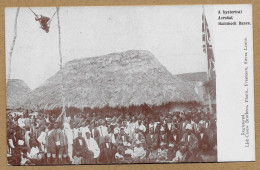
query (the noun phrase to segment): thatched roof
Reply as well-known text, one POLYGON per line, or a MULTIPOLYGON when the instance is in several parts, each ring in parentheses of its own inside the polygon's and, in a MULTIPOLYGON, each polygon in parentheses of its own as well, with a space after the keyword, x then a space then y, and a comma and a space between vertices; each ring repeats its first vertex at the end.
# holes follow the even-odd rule
POLYGON ((206 90, 210 92, 211 96, 212 99, 216 99, 216 78, 213 79, 209 81, 207 79, 207 72, 197 72, 193 73, 187 73, 175 75, 175 76, 179 78, 183 81, 187 83, 186 84, 190 86, 190 88, 194 89, 197 84, 197 82, 201 82, 203 83, 202 86, 203 86, 207 89, 206 90))
POLYGON ((63 74, 63 80, 65 103, 66 107, 85 108, 102 108, 106 106, 113 107, 127 107, 132 105, 137 106, 141 105, 145 103, 149 105, 157 106, 163 104, 171 102, 181 102, 198 101, 199 99, 196 93, 187 86, 186 86, 184 82, 174 76, 163 66, 159 62, 149 51, 127 51, 126 52, 116 53, 96 57, 73 60, 67 63, 63 68, 63 69, 47 80, 43 85, 31 92, 24 105, 26 108, 50 110, 62 107, 62 95, 60 82, 63 74))
POLYGON ((195 90, 195 88, 199 85, 196 83, 201 82, 202 82, 203 85, 207 80, 207 73, 205 72, 195 72, 193 73, 186 73, 174 75, 175 76, 179 78, 180 79, 185 82, 185 84, 189 86, 191 89, 195 90))
POLYGON ((29 93, 31 90, 24 82, 24 81, 17 79, 11 79, 9 80, 8 80, 6 88, 6 105, 7 109, 17 109, 19 107, 20 103, 24 102, 25 95, 29 93))
POLYGON ((177 77, 186 82, 206 82, 207 80, 207 73, 205 72, 197 72, 193 73, 188 73, 180 74, 176 75, 177 77))

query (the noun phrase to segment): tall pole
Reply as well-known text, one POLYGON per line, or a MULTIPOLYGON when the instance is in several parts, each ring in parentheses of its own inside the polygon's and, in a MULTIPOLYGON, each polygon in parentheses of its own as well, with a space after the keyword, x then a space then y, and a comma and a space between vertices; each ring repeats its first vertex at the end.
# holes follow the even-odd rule
POLYGON ((10 81, 11 73, 12 57, 13 51, 15 44, 17 36, 17 24, 18 16, 20 8, 18 6, 15 18, 14 29, 14 35, 11 47, 9 54, 9 66, 7 74, 8 74, 7 76, 6 83, 9 79, 10 81))
MULTIPOLYGON (((207 82, 211 81, 210 80, 209 74, 210 74, 209 70, 209 66, 208 53, 208 44, 209 46, 208 39, 208 33, 206 29, 206 24, 205 13, 204 4, 203 6, 203 24, 204 28, 205 40, 205 47, 207 62, 207 82)), ((212 111, 212 106, 210 92, 207 88, 206 91, 208 94, 208 102, 210 114, 214 113, 212 111)))
POLYGON ((59 7, 57 7, 57 14, 58 26, 59 42, 59 50, 60 62, 59 66, 60 64, 61 80, 60 84, 61 88, 62 104, 62 111, 60 116, 62 116, 62 114, 64 114, 63 116, 66 117, 65 101, 64 94, 64 90, 63 77, 63 73, 62 69, 63 65, 63 59, 61 49, 61 35, 60 26, 59 11, 59 7))

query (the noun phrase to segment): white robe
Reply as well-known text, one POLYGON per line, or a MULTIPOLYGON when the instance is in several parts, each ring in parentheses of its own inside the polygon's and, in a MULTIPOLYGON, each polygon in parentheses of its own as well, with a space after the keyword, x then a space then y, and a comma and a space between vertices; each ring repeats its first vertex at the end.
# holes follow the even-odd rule
POLYGON ((106 137, 104 136, 108 135, 108 131, 106 126, 99 126, 98 128, 100 135, 100 137, 106 137))
POLYGON ((45 150, 44 145, 46 141, 45 142, 46 136, 46 132, 44 132, 42 131, 40 135, 37 140, 38 140, 38 141, 41 145, 41 150, 44 151, 45 150))
POLYGON ((26 131, 25 136, 25 143, 27 147, 27 150, 30 150, 30 143, 29 145, 30 136, 29 135, 30 131, 26 131))
POLYGON ((98 145, 97 146, 97 142, 92 138, 88 138, 90 139, 86 139, 86 142, 88 149, 94 153, 94 158, 97 158, 98 157, 100 153, 100 149, 98 145))
POLYGON ((68 128, 66 128, 65 131, 65 135, 67 136, 68 142, 68 155, 71 161, 73 161, 72 152, 73 154, 73 145, 72 147, 74 138, 72 129, 68 128))
POLYGON ((146 153, 143 147, 138 147, 140 148, 136 147, 134 149, 134 154, 136 158, 140 157, 141 159, 145 157, 146 153))

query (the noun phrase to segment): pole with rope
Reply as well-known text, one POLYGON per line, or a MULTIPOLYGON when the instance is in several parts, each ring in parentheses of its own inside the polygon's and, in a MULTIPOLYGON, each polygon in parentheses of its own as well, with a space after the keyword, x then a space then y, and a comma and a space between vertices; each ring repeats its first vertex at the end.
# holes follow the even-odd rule
POLYGON ((63 59, 61 49, 61 33, 60 24, 59 11, 59 7, 57 7, 56 10, 57 16, 58 26, 59 42, 59 47, 58 45, 59 49, 60 62, 59 67, 60 65, 61 79, 60 85, 61 87, 62 106, 62 110, 60 115, 57 119, 57 121, 63 119, 60 117, 64 116, 62 117, 66 118, 66 110, 65 105, 64 90, 63 77, 63 73, 62 69, 63 65, 63 59))
POLYGON ((11 47, 9 54, 9 66, 7 74, 8 74, 7 76, 6 83, 9 79, 10 81, 11 73, 12 57, 13 52, 17 36, 17 26, 18 16, 20 9, 18 6, 16 13, 14 27, 14 35, 11 47))
MULTIPOLYGON (((204 25, 203 23, 204 28, 205 40, 205 48, 207 60, 207 80, 209 83, 210 79, 209 74, 210 74, 208 66, 209 66, 208 55, 208 44, 209 46, 208 39, 208 34, 206 28, 207 30, 206 25, 205 13, 204 4, 203 7, 203 21, 204 25)), ((210 114, 214 113, 212 111, 212 107, 211 98, 210 91, 208 90, 206 90, 208 94, 208 102, 210 114)))

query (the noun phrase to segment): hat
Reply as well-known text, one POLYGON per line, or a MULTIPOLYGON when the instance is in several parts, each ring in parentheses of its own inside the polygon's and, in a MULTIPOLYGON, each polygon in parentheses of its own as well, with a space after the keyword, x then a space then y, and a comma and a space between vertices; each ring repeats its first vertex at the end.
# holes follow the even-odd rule
POLYGON ((138 140, 137 139, 136 144, 140 144, 142 143, 138 140))
POLYGON ((167 144, 163 142, 162 143, 161 141, 160 146, 165 146, 167 144))
POLYGON ((169 147, 174 147, 174 143, 169 143, 169 147))
POLYGON ((124 147, 125 146, 128 146, 128 142, 123 142, 124 147))
POLYGON ((140 125, 138 129, 141 131, 145 132, 146 129, 144 125, 140 125))
POLYGON ((119 129, 117 128, 114 129, 114 134, 118 134, 119 133, 119 129))
POLYGON ((187 124, 185 129, 188 130, 192 130, 192 125, 191 124, 187 124))
POLYGON ((21 145, 19 146, 24 145, 24 141, 22 140, 18 140, 18 145, 21 145))
POLYGON ((161 133, 163 131, 165 131, 165 129, 162 125, 160 129, 161 133))

